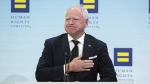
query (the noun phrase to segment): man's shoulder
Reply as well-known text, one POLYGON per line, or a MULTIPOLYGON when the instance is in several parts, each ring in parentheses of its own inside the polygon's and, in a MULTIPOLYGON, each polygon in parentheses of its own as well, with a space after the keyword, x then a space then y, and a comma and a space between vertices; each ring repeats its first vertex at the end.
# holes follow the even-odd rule
POLYGON ((91 41, 93 46, 98 50, 100 50, 105 47, 106 49, 107 45, 104 41, 103 41, 94 37, 94 36, 88 34, 87 36, 91 41))
POLYGON ((89 34, 85 34, 95 43, 101 44, 105 44, 105 42, 101 40, 96 38, 93 36, 89 34))
POLYGON ((50 42, 55 43, 59 41, 66 36, 67 36, 67 33, 63 33, 63 34, 53 37, 46 39, 46 41, 50 42))

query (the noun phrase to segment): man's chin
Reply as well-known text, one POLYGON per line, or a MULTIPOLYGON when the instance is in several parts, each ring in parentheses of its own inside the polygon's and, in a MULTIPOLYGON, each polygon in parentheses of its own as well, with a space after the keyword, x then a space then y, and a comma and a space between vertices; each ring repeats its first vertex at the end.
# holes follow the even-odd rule
POLYGON ((68 34, 72 36, 77 35, 73 32, 69 32, 68 34))
POLYGON ((75 34, 75 32, 73 31, 68 31, 69 34, 75 34))

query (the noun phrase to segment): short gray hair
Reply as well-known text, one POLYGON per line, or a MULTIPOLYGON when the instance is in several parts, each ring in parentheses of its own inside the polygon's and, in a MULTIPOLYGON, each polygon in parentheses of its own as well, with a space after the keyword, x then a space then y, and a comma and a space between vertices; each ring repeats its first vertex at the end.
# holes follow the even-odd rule
MULTIPOLYGON (((80 7, 82 10, 82 14, 84 18, 84 19, 88 19, 88 10, 82 5, 75 5, 71 7, 67 10, 67 11, 71 8, 75 6, 80 7)), ((66 13, 67 15, 67 12, 66 13)))
POLYGON ((88 10, 82 5, 79 6, 82 8, 82 16, 83 14, 84 19, 88 19, 88 10))

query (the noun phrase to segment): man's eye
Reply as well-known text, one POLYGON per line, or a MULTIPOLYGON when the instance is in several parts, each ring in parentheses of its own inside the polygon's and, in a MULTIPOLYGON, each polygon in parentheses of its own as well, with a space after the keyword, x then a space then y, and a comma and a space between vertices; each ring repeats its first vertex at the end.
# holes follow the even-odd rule
POLYGON ((78 19, 73 19, 76 20, 80 20, 78 19))
POLYGON ((66 21, 69 21, 71 19, 66 19, 66 21))

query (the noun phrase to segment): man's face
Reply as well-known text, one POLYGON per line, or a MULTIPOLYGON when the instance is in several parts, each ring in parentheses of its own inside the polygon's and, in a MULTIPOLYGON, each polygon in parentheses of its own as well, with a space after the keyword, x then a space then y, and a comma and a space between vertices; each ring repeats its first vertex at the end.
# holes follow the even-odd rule
POLYGON ((83 35, 84 31, 84 30, 88 24, 88 19, 84 19, 83 15, 82 14, 81 8, 75 7, 70 9, 69 9, 66 14, 65 24, 65 28, 66 32, 73 36, 75 36, 75 35, 79 36, 83 35))

